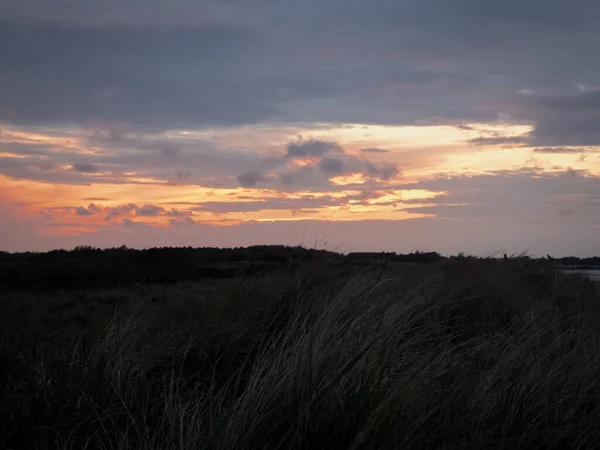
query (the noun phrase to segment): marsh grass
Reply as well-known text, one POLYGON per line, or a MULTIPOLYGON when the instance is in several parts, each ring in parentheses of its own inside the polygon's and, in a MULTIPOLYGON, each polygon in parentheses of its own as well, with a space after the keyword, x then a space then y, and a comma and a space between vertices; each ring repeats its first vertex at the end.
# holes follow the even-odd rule
POLYGON ((23 327, 13 330, 5 323, 0 354, 0 448, 30 449, 227 449, 514 448, 593 448, 600 440, 600 305, 597 290, 587 279, 556 275, 540 264, 525 260, 470 260, 431 265, 376 266, 351 274, 314 263, 295 273, 280 273, 223 284, 202 296, 172 285, 163 302, 152 301, 156 294, 148 292, 102 316, 86 318, 87 326, 78 325, 75 333, 36 333, 23 327))

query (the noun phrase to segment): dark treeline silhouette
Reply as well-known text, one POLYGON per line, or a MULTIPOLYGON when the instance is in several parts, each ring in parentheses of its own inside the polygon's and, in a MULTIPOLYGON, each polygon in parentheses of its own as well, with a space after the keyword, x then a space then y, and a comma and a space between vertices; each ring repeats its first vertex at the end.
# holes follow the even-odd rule
POLYGON ((382 262, 431 263, 444 259, 440 254, 433 252, 416 252, 409 254, 399 254, 386 252, 376 253, 352 253, 345 255, 326 250, 310 249, 298 246, 263 245, 240 248, 219 248, 165 247, 140 250, 123 247, 103 249, 86 246, 79 246, 71 250, 55 250, 42 253, 34 252, 14 253, 0 252, 0 289, 52 289, 74 287, 101 287, 129 283, 165 283, 206 278, 229 278, 259 274, 279 268, 295 268, 308 261, 325 261, 337 266, 349 264, 359 266, 382 262))
MULTIPOLYGON (((260 245, 251 247, 223 248, 164 247, 139 250, 123 246, 115 248, 101 249, 88 246, 79 246, 71 250, 55 250, 41 253, 35 252, 12 253, 0 252, 0 289, 37 290, 50 289, 103 287, 129 283, 167 283, 208 278, 231 278, 265 273, 280 268, 294 269, 308 261, 326 262, 331 266, 363 266, 383 262, 427 264, 447 260, 473 259, 462 254, 446 258, 435 252, 415 252, 408 254, 398 254, 394 252, 355 252, 345 255, 327 250, 311 249, 299 246, 260 245)), ((555 259, 565 265, 581 265, 600 266, 600 257, 586 258, 567 257, 555 259)))
POLYGON ((6 289, 51 289, 73 287, 85 288, 111 286, 118 284, 142 282, 149 283, 166 283, 207 278, 227 278, 250 275, 270 270, 283 265, 297 264, 310 259, 336 258, 336 253, 319 250, 312 250, 296 247, 272 246, 257 246, 245 248, 222 249, 216 248, 168 247, 139 250, 124 247, 101 249, 85 246, 79 246, 72 250, 58 250, 42 253, 29 252, 23 253, 0 253, 0 287, 6 289))
POLYGON ((419 263, 431 263, 440 261, 445 258, 436 252, 423 252, 417 251, 409 254, 397 254, 394 252, 356 252, 348 254, 345 259, 354 263, 380 261, 396 262, 419 263))

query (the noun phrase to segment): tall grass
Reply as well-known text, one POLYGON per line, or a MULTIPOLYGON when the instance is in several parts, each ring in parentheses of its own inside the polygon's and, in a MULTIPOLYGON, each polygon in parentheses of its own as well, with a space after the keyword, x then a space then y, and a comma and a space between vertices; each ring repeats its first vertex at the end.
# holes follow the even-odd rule
POLYGON ((110 320, 72 339, 41 339, 26 343, 16 334, 5 334, 0 352, 0 448, 65 449, 236 449, 505 448, 593 448, 600 440, 600 303, 596 289, 587 279, 561 277, 534 263, 518 260, 467 260, 436 265, 372 268, 351 276, 336 274, 334 269, 315 265, 291 276, 279 274, 232 284, 208 297, 163 304, 143 302, 116 312, 110 320))

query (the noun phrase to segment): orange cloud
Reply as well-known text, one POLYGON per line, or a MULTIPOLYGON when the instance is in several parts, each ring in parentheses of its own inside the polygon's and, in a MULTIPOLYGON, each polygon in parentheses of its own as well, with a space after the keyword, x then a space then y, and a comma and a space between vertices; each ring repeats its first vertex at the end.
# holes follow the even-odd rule
MULTIPOLYGON (((312 130, 310 140, 292 139, 292 135, 278 134, 272 129, 246 127, 237 136, 235 130, 173 131, 160 134, 159 138, 180 141, 210 138, 230 147, 239 138, 256 132, 255 141, 271 150, 275 143, 295 142, 294 152, 309 156, 305 158, 287 158, 284 147, 271 159, 288 162, 293 168, 314 167, 318 172, 320 159, 310 155, 327 151, 337 152, 338 166, 332 164, 326 177, 315 181, 322 184, 297 187, 288 192, 277 186, 277 169, 264 171, 269 182, 262 187, 235 187, 235 173, 229 174, 230 181, 220 186, 189 182, 194 167, 175 169, 178 180, 160 178, 161 172, 139 169, 130 161, 121 167, 112 159, 105 163, 96 163, 99 157, 115 153, 109 149, 88 144, 89 132, 78 130, 23 130, 12 127, 3 128, 0 143, 11 144, 44 145, 52 151, 90 156, 76 161, 56 160, 47 171, 58 175, 45 181, 13 177, 0 174, 0 202, 19 206, 10 210, 14 220, 33 223, 40 235, 73 236, 107 230, 123 233, 135 232, 135 227, 171 228, 201 224, 228 226, 245 223, 309 221, 394 221, 435 217, 436 199, 449 195, 448 190, 399 189, 393 185, 402 177, 405 185, 436 177, 441 173, 467 175, 484 173, 493 167, 495 171, 509 171, 535 163, 538 170, 561 171, 565 166, 600 174, 599 159, 585 159, 572 152, 538 152, 526 147, 506 149, 492 144, 499 139, 515 139, 532 129, 524 126, 499 126, 471 124, 465 127, 437 126, 389 127, 358 124, 312 130), (368 169, 380 171, 398 166, 398 170, 375 178, 368 169), (366 169, 352 173, 356 161, 364 163, 366 169), (469 146, 468 142, 478 138, 481 145, 469 146), (366 153, 370 159, 364 159, 364 148, 379 150, 366 153), (337 170, 342 163, 350 164, 347 170, 337 170), (65 173, 72 178, 63 180, 65 173)), ((0 153, 0 160, 28 162, 30 155, 16 153, 8 151, 0 153)))

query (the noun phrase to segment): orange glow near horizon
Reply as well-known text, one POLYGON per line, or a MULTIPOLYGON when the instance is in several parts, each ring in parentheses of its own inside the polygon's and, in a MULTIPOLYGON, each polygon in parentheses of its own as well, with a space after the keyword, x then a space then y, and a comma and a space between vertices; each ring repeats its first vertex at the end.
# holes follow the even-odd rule
MULTIPOLYGON (((24 205, 24 212, 32 218, 39 211, 47 211, 53 219, 44 225, 51 235, 69 235, 92 232, 98 227, 120 224, 126 219, 138 223, 162 227, 171 226, 171 221, 183 217, 192 219, 195 223, 227 226, 252 221, 260 222, 313 220, 338 221, 371 220, 403 220, 413 218, 430 217, 430 215, 410 213, 402 209, 402 199, 429 199, 442 194, 425 191, 392 191, 383 193, 377 198, 365 200, 362 205, 353 200, 343 203, 345 198, 359 195, 360 191, 347 191, 327 193, 318 193, 307 191, 284 193, 272 190, 240 188, 236 189, 219 189, 190 186, 166 187, 162 184, 144 185, 143 189, 135 189, 139 185, 107 184, 92 184, 84 186, 45 183, 28 180, 16 180, 0 175, 0 190, 13 195, 3 195, 3 200, 17 202, 24 205), (314 199, 318 200, 323 198, 339 199, 341 203, 337 205, 320 205, 293 210, 269 209, 269 199, 286 199, 291 200, 314 199), (229 212, 217 212, 200 210, 195 206, 210 203, 259 204, 256 210, 229 212), (109 210, 132 204, 140 209, 147 205, 163 208, 164 212, 156 216, 145 216, 134 210, 128 210, 107 220, 109 210), (76 208, 94 209, 90 215, 77 215, 76 208), (396 202, 398 207, 390 207, 389 202, 396 202), (176 210, 181 216, 169 215, 176 210)), ((411 207, 420 206, 411 203, 411 207)))
MULTIPOLYGON (((227 226, 248 222, 405 220, 435 216, 410 212, 408 208, 435 206, 435 197, 446 196, 449 192, 398 188, 399 184, 408 184, 441 174, 468 175, 535 166, 549 172, 567 168, 582 169, 600 175, 600 160, 594 155, 588 158, 574 153, 542 153, 526 147, 476 146, 469 143, 472 139, 521 136, 531 132, 532 126, 519 125, 469 124, 465 127, 439 126, 392 126, 349 124, 327 128, 324 123, 303 133, 300 128, 291 126, 279 130, 274 126, 250 126, 218 130, 174 130, 154 135, 147 139, 171 139, 177 142, 192 142, 202 140, 219 143, 225 151, 232 151, 252 136, 256 154, 285 156, 284 143, 296 139, 302 134, 316 140, 327 140, 339 143, 349 157, 370 161, 395 163, 403 174, 385 181, 359 173, 328 178, 318 190, 302 189, 286 191, 265 183, 263 187, 221 187, 181 182, 171 183, 143 167, 119 167, 115 162, 95 165, 95 159, 127 150, 89 142, 90 131, 74 129, 32 130, 3 125, 0 134, 0 159, 10 159, 12 164, 36 162, 16 175, 0 174, 0 202, 19 204, 19 214, 39 221, 44 232, 50 235, 74 235, 94 232, 101 228, 119 227, 122 231, 133 230, 136 225, 168 227, 194 223, 227 226), (44 146, 47 151, 43 154, 19 154, 11 144, 44 146), (69 175, 71 181, 39 181, 32 179, 42 174, 41 163, 47 163, 53 180, 69 175), (85 157, 90 166, 89 173, 73 172, 75 160, 70 155, 85 157), (155 214, 147 214, 141 209, 146 205, 157 209, 155 214), (364 148, 376 149, 362 154, 364 148)), ((301 173, 304 167, 318 174, 319 158, 292 159, 280 158, 286 169, 301 173)), ((264 174, 276 181, 278 168, 264 174)), ((234 182, 236 173, 226 173, 234 182)))
POLYGON ((37 145, 43 145, 48 146, 49 153, 67 150, 84 155, 95 155, 103 152, 102 148, 85 144, 82 141, 80 137, 58 136, 45 134, 38 132, 17 130, 13 127, 2 126, 0 134, 0 143, 9 143, 37 145))
POLYGON ((334 177, 330 180, 333 184, 342 186, 345 185, 362 184, 366 183, 367 179, 363 175, 359 173, 355 173, 350 175, 334 177))

